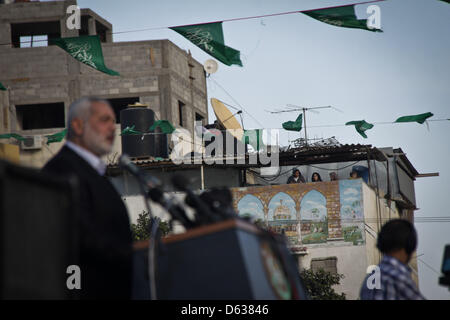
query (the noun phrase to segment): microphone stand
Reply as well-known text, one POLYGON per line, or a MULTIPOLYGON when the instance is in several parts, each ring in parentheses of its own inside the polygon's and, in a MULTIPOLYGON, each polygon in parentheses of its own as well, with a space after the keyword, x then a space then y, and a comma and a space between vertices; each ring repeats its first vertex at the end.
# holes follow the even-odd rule
POLYGON ((148 196, 145 190, 147 183, 143 177, 138 173, 136 167, 134 170, 130 170, 130 165, 131 161, 127 155, 123 154, 118 162, 126 169, 137 179, 142 196, 143 196, 145 205, 150 217, 150 228, 149 251, 149 271, 150 293, 151 300, 157 300, 155 274, 155 269, 156 264, 155 257, 155 252, 159 223, 159 218, 153 216, 148 201, 148 196))
POLYGON ((146 184, 144 180, 138 177, 138 181, 140 188, 141 193, 143 197, 146 208, 149 213, 150 219, 150 227, 149 250, 149 274, 150 290, 150 294, 151 300, 157 300, 156 289, 156 282, 155 271, 156 261, 155 257, 156 245, 159 223, 160 222, 159 218, 153 216, 149 206, 147 193, 144 187, 146 184))

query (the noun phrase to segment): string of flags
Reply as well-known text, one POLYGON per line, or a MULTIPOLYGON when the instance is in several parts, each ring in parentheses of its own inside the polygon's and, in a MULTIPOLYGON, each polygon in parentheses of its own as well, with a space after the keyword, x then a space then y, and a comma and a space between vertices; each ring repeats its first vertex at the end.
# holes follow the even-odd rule
MULTIPOLYGON (((168 120, 158 120, 149 128, 148 132, 143 132, 135 130, 135 125, 125 128, 120 135, 138 135, 155 134, 153 131, 160 128, 162 134, 171 134, 176 130, 168 120)), ((242 141, 245 144, 250 144, 255 150, 259 151, 264 145, 262 135, 264 129, 252 129, 248 130, 244 130, 242 141)), ((427 123, 427 119, 433 116, 432 112, 422 113, 422 114, 403 116, 396 119, 393 123, 399 123, 416 122, 420 124, 427 123)), ((372 129, 375 125, 364 120, 357 120, 345 123, 345 125, 354 125, 356 130, 362 137, 367 138, 365 131, 372 129)), ((295 121, 284 122, 282 125, 284 130, 300 132, 302 128, 302 114, 300 114, 295 121)), ((67 127, 61 131, 50 135, 46 135, 47 140, 46 145, 57 142, 61 142, 67 135, 67 127)), ((6 134, 0 134, 0 139, 8 139, 13 138, 20 142, 26 139, 18 133, 8 133, 6 134)), ((205 134, 205 138, 209 135, 215 136, 217 131, 220 136, 220 131, 213 129, 206 129, 202 127, 202 134, 205 134)), ((450 121, 450 118, 445 119, 431 120, 432 121, 450 121)))
MULTIPOLYGON (((249 19, 295 13, 301 13, 319 21, 338 27, 362 29, 373 32, 382 32, 382 30, 372 26, 369 27, 366 19, 357 19, 355 12, 355 6, 358 5, 383 1, 386 0, 375 0, 346 5, 312 10, 305 10, 289 12, 252 17, 231 19, 215 22, 197 24, 182 26, 167 27, 181 35, 201 49, 223 63, 228 66, 234 65, 243 66, 240 57, 240 51, 225 45, 222 26, 223 22, 249 19)), ((77 60, 97 70, 109 75, 116 76, 121 76, 118 72, 107 68, 104 61, 100 39, 97 35, 87 36, 82 36, 66 38, 49 39, 49 45, 55 45, 60 47, 77 60)), ((0 82, 0 90, 6 90, 6 89, 0 82)), ((449 4, 450 0, 439 0, 449 4)))
MULTIPOLYGON (((61 142, 65 137, 67 133, 67 129, 65 129, 57 133, 49 135, 44 136, 48 139, 47 140, 46 144, 48 145, 52 143, 59 142, 61 142)), ((26 137, 21 136, 20 134, 12 133, 9 133, 5 134, 0 134, 0 139, 8 139, 13 138, 17 140, 18 141, 24 141, 26 137)))
MULTIPOLYGON (((225 21, 232 21, 256 18, 257 17, 247 17, 214 22, 181 26, 167 27, 178 33, 205 52, 228 66, 234 65, 243 66, 240 56, 240 51, 225 45, 222 24, 225 21)), ((80 62, 85 64, 99 71, 112 76, 121 76, 118 72, 110 69, 106 67, 103 56, 101 42, 98 35, 84 36, 61 38, 48 39, 49 45, 54 45, 58 46, 80 62)), ((355 6, 360 4, 384 1, 386 0, 374 0, 348 5, 320 9, 310 10, 296 11, 285 13, 266 15, 264 16, 270 16, 294 13, 302 13, 314 19, 334 26, 348 28, 356 28, 371 31, 376 31, 381 32, 381 29, 369 28, 367 25, 367 20, 357 20, 355 13, 355 6)), ((0 84, 0 90, 7 90, 4 86, 0 84)))
MULTIPOLYGON (((422 124, 427 122, 427 119, 433 116, 433 112, 421 113, 423 114, 411 115, 403 116, 396 119, 393 123, 418 122, 416 123, 422 124)), ((356 120, 350 121, 345 123, 346 126, 353 125, 355 129, 362 137, 367 138, 365 131, 372 129, 374 126, 374 124, 366 122, 365 120, 356 120)), ((283 129, 291 131, 301 131, 302 127, 302 115, 301 113, 295 121, 289 121, 282 123, 283 129)))

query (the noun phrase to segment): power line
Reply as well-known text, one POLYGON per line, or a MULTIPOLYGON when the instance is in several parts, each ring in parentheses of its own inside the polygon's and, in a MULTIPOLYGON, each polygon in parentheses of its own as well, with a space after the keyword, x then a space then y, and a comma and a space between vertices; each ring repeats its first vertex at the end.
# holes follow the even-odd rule
POLYGON ((441 274, 438 272, 432 267, 422 260, 423 259, 417 258, 417 260, 421 262, 435 273, 440 276, 441 274))
POLYGON ((226 89, 221 86, 217 81, 210 77, 209 79, 210 79, 224 91, 239 107, 255 121, 259 126, 264 127, 261 123, 248 112, 237 102, 237 100, 232 97, 231 94, 228 93, 226 89))

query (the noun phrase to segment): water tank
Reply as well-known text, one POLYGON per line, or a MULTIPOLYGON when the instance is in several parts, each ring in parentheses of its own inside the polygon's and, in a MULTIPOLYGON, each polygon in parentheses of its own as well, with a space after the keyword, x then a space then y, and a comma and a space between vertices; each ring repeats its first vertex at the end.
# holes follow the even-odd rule
MULTIPOLYGON (((151 109, 145 108, 148 106, 142 105, 138 106, 130 106, 120 112, 121 131, 128 127, 134 126, 134 130, 141 132, 148 132, 148 129, 154 124, 154 113, 151 109)), ((127 154, 131 157, 148 157, 155 156, 155 139, 154 135, 141 135, 127 134, 121 136, 122 146, 122 153, 127 154)))
POLYGON ((161 132, 161 131, 158 127, 155 131, 155 142, 155 157, 160 157, 165 159, 169 157, 168 142, 168 135, 161 132))

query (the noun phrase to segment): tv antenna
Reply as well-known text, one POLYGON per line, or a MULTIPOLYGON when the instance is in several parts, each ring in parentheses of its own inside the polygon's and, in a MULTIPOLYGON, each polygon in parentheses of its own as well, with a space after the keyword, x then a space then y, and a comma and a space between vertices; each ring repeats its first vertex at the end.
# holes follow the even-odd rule
POLYGON ((308 146, 307 132, 306 115, 306 111, 309 111, 317 114, 320 112, 315 110, 319 109, 332 108, 337 110, 341 112, 340 110, 331 106, 310 107, 308 108, 297 106, 298 105, 287 104, 287 109, 281 110, 280 109, 273 111, 271 111, 265 110, 273 114, 288 112, 302 111, 303 113, 303 120, 304 126, 303 124, 304 129, 305 141, 305 145, 308 146))

